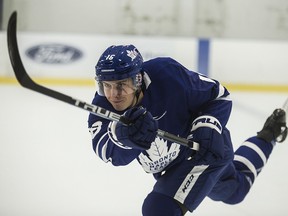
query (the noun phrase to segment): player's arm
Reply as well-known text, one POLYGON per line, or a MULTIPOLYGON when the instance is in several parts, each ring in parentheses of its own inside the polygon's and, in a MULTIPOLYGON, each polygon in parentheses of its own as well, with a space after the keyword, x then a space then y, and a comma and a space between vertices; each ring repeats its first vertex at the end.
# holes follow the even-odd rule
POLYGON ((226 88, 221 85, 218 81, 215 81, 215 87, 211 88, 211 98, 208 98, 208 101, 204 103, 204 104, 199 115, 210 115, 214 117, 218 120, 222 127, 225 127, 230 117, 232 106, 232 101, 230 97, 230 94, 226 88))
MULTIPOLYGON (((195 97, 199 104, 198 110, 199 110, 198 114, 194 119, 191 126, 191 131, 190 138, 192 137, 193 141, 199 142, 200 146, 200 150, 195 155, 194 159, 201 161, 203 163, 209 164, 215 161, 220 160, 224 157, 224 142, 222 134, 230 116, 231 111, 232 103, 229 97, 229 93, 226 88, 222 86, 219 82, 200 75, 199 74, 197 83, 198 89, 197 94, 193 93, 195 102, 195 97)), ((194 100, 191 98, 192 102, 194 100)))
POLYGON ((109 130, 111 133, 110 139, 118 145, 124 148, 133 149, 144 150, 148 150, 151 146, 152 142, 156 139, 158 127, 158 122, 153 117, 151 113, 142 107, 134 107, 127 110, 123 115, 124 118, 128 120, 126 124, 119 122, 112 122, 109 126, 109 130))
POLYGON ((97 156, 101 158, 105 162, 110 162, 116 166, 127 165, 137 157, 140 153, 140 151, 136 149, 133 149, 122 146, 118 143, 111 139, 111 131, 110 127, 113 123, 112 121, 106 120, 90 114, 88 124, 89 129, 92 139, 93 149, 97 156))
POLYGON ((104 120, 94 116, 90 115, 89 120, 89 128, 92 136, 93 144, 93 148, 95 152, 102 160, 106 162, 110 161, 115 165, 125 165, 129 163, 133 160, 139 155, 141 151, 149 149, 152 143, 155 139, 157 135, 158 126, 158 122, 154 119, 150 112, 142 107, 136 107, 127 110, 122 116, 130 121, 125 124, 119 122, 104 120))

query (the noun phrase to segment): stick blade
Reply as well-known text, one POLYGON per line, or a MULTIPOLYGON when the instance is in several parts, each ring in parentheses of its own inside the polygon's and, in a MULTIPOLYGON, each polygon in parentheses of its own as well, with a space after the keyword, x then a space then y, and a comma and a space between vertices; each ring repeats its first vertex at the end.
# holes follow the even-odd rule
MULTIPOLYGON (((101 107, 99 107, 93 104, 89 104, 83 101, 81 101, 65 94, 59 92, 38 84, 32 80, 25 69, 23 64, 21 58, 18 47, 17 38, 17 13, 15 10, 11 15, 9 19, 7 30, 7 34, 8 50, 11 63, 16 77, 19 83, 24 87, 36 92, 41 93, 45 95, 67 103, 90 112, 96 115, 109 120, 116 121, 120 121, 120 115, 109 111, 101 107)), ((164 133, 163 138, 171 140, 182 145, 187 146, 188 140, 182 138, 181 141, 178 136, 170 134, 168 137, 164 135, 167 132, 162 131, 161 134, 164 133)))
POLYGON ((29 76, 26 71, 22 62, 19 51, 18 47, 17 38, 17 13, 15 10, 11 15, 9 19, 7 30, 7 35, 8 51, 12 67, 16 77, 18 81, 23 87, 30 88, 31 83, 34 83, 29 76), (27 84, 26 80, 29 80, 29 85, 27 84))

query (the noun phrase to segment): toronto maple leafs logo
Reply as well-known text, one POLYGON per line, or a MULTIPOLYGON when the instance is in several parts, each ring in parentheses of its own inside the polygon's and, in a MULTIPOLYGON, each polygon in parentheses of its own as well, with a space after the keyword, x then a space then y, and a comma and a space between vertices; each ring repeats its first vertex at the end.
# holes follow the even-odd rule
POLYGON ((132 50, 127 50, 127 56, 131 58, 131 62, 132 61, 137 57, 138 53, 136 50, 136 49, 132 50))
POLYGON ((180 145, 175 143, 172 143, 170 147, 168 147, 167 142, 168 141, 158 137, 157 137, 153 143, 152 142, 151 148, 144 153, 141 153, 138 158, 139 161, 145 171, 149 173, 157 173, 163 171, 165 167, 167 167, 172 161, 176 159, 179 154, 180 150, 180 145))

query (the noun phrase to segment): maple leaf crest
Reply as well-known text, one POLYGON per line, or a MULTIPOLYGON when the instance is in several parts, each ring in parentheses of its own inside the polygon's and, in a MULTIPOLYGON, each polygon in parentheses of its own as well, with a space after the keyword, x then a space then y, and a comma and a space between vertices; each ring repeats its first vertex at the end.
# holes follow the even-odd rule
POLYGON ((134 50, 127 50, 127 56, 131 58, 131 62, 132 61, 137 57, 138 53, 134 50))
POLYGON ((149 173, 155 173, 160 172, 167 166, 175 159, 176 159, 179 154, 180 150, 180 145, 175 143, 170 144, 172 145, 168 149, 167 140, 157 137, 153 143, 152 144, 150 149, 145 152, 147 153, 141 153, 139 156, 139 161, 145 171, 149 173))

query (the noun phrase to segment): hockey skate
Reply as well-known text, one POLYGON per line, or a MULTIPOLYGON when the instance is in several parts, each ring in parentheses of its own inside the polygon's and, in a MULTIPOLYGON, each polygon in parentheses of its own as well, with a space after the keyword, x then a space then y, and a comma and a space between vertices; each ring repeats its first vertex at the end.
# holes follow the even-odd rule
POLYGON ((282 142, 286 139, 287 135, 286 116, 286 112, 282 109, 275 109, 273 113, 267 119, 261 131, 257 133, 257 137, 264 140, 268 142, 277 142, 281 143, 282 142))

